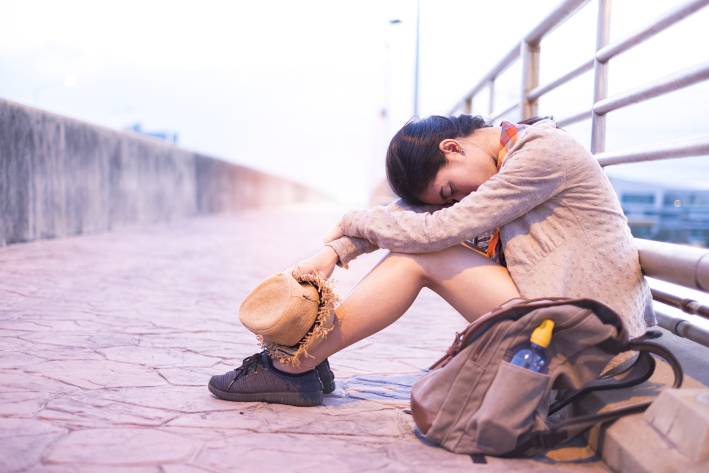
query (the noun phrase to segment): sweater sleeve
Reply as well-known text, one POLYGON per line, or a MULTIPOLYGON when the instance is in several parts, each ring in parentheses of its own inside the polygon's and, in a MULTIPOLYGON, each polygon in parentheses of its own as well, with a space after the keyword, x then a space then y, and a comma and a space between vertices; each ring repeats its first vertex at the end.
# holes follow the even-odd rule
POLYGON ((566 174, 565 145, 564 140, 542 139, 537 138, 528 141, 517 150, 509 154, 502 169, 472 193, 454 205, 429 213, 418 213, 406 210, 392 212, 389 208, 380 206, 370 209, 347 212, 340 223, 346 236, 364 238, 379 247, 406 253, 423 253, 437 251, 453 246, 483 233, 491 231, 520 217, 561 191, 565 182, 566 174))
MULTIPOLYGON (((345 236, 326 244, 332 248, 338 254, 338 266, 348 269, 348 263, 360 255, 374 251, 380 247, 365 238, 361 238, 345 236)), ((433 205, 417 206, 408 204, 402 200, 398 199, 385 206, 390 213, 397 213, 405 211, 410 211, 416 213, 431 212, 439 209, 443 207, 433 205)))
POLYGON ((326 246, 330 246, 338 256, 338 261, 337 265, 343 268, 347 269, 350 261, 363 254, 375 251, 378 247, 366 239, 349 237, 345 236, 333 241, 326 243, 326 246))

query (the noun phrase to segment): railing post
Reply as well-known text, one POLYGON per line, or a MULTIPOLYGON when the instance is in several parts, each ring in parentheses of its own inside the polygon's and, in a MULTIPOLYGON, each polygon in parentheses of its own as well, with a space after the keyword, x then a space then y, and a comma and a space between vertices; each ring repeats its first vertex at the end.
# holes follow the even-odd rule
POLYGON ((469 115, 472 114, 472 104, 473 98, 472 96, 465 98, 464 105, 464 113, 469 115))
MULTIPOLYGON (((608 44, 610 32, 610 20, 611 0, 598 0, 597 34, 596 51, 600 50, 608 44)), ((592 115, 591 153, 599 153, 605 151, 606 122, 606 118, 605 114, 600 114, 593 110, 592 115)), ((607 98, 608 68, 608 63, 599 61, 598 58, 594 58, 594 87, 593 106, 601 100, 607 98)))
POLYGON ((490 119, 493 115, 494 111, 494 107, 495 85, 495 78, 492 78, 489 83, 489 100, 488 115, 490 119))
POLYGON ((523 39, 521 46, 522 68, 523 77, 522 78, 521 103, 520 110, 521 120, 537 115, 538 104, 537 99, 529 100, 529 92, 539 85, 539 66, 540 46, 539 42, 534 43, 530 43, 523 39))

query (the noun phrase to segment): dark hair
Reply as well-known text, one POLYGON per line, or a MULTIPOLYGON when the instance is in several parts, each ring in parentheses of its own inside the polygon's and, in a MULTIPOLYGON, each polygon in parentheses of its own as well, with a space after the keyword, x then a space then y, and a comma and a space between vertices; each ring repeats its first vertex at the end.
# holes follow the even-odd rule
POLYGON ((392 189, 399 197, 412 204, 421 204, 419 196, 435 177, 438 172, 446 163, 445 156, 439 148, 440 142, 445 139, 452 139, 469 135, 477 129, 491 126, 480 116, 461 115, 457 117, 451 116, 433 116, 423 119, 410 121, 395 134, 389 145, 386 157, 386 173, 389 184, 392 189))

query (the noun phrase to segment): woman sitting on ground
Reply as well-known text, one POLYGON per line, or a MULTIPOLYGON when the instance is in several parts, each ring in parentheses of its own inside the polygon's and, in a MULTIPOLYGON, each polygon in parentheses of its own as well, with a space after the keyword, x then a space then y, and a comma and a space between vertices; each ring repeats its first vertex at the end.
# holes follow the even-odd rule
POLYGON ((336 264, 344 267, 358 255, 380 248, 391 250, 336 309, 334 329, 308 352, 311 356, 296 367, 270 358, 266 352, 247 358, 250 369, 239 369, 211 379, 209 389, 219 397, 232 400, 253 400, 278 388, 298 393, 321 388, 326 393, 335 389, 326 357, 385 328, 405 313, 423 287, 431 288, 470 322, 510 299, 560 296, 593 298, 608 305, 621 316, 631 337, 640 336, 654 320, 649 289, 642 275, 636 247, 613 188, 596 159, 549 118, 517 124, 504 122, 498 127, 488 126, 480 116, 463 115, 456 117, 435 116, 407 123, 391 140, 386 159, 387 179, 400 200, 388 205, 347 213, 328 235, 321 251, 296 265, 298 270, 330 277, 336 264))

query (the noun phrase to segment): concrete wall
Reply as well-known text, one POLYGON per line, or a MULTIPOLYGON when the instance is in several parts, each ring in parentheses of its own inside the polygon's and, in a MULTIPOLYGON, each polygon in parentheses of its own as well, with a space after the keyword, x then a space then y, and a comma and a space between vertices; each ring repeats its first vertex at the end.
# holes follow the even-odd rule
POLYGON ((183 149, 134 133, 115 131, 6 101, 0 99, 0 246, 33 240, 109 230, 121 225, 164 221, 196 215, 310 200, 323 200, 324 196, 299 184, 183 149))

